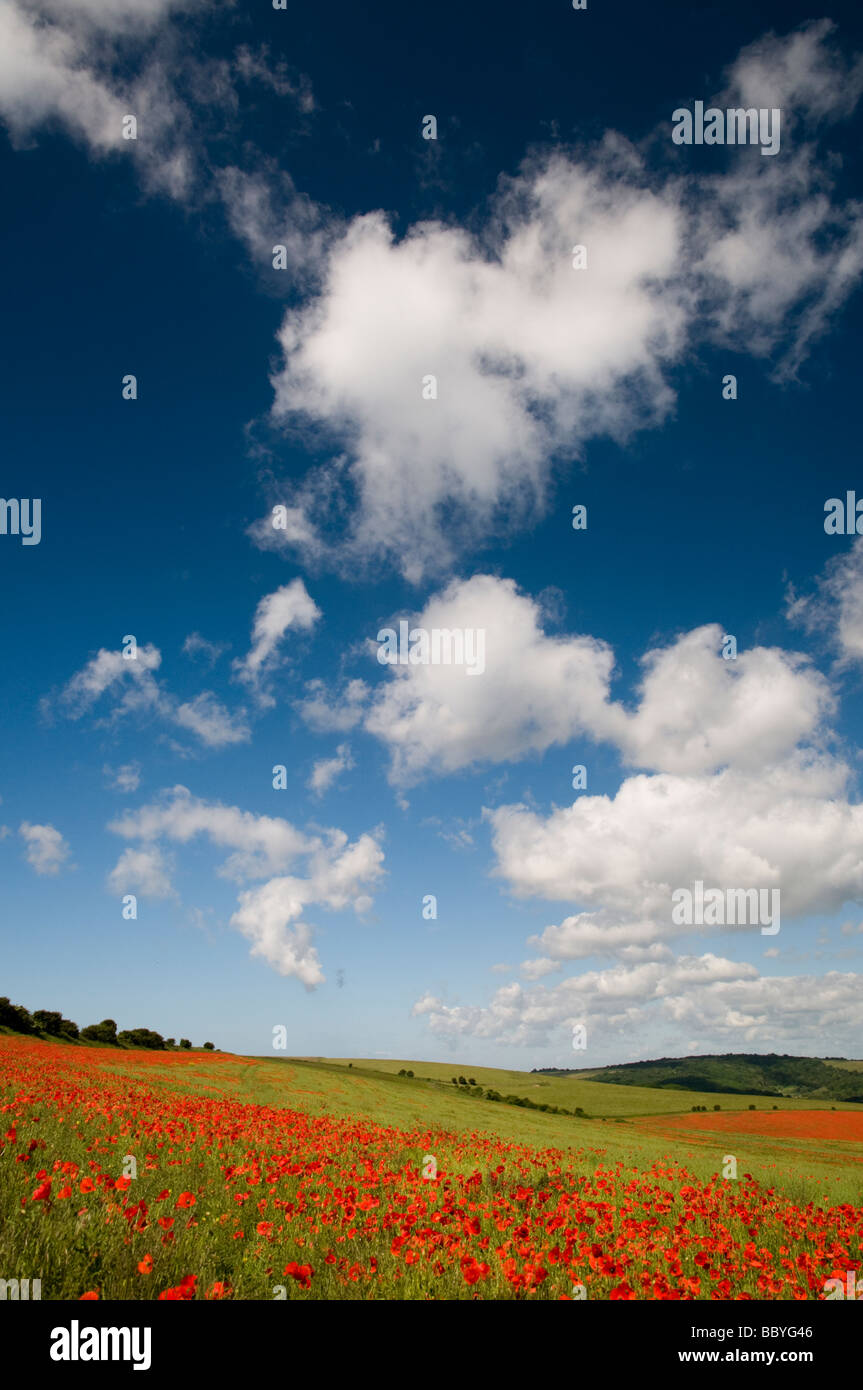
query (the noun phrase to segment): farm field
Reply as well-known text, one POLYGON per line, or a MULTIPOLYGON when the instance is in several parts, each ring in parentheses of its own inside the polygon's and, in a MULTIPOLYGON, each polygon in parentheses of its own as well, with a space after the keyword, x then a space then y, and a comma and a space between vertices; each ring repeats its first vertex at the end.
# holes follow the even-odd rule
MULTIPOLYGON (((752 1093, 730 1093, 640 1086, 592 1081, 583 1074, 575 1076, 556 1076, 481 1067, 468 1067, 463 1064, 402 1060, 352 1059, 317 1059, 308 1059, 307 1064, 358 1068, 395 1076, 402 1069, 413 1069, 416 1078, 429 1078, 451 1086, 453 1075, 474 1079, 481 1086, 527 1097, 537 1103, 544 1102, 573 1110, 580 1106, 590 1116, 624 1117, 656 1113, 674 1113, 690 1110, 693 1105, 721 1105, 723 1110, 745 1111, 753 1103, 758 1110, 776 1105, 783 1109, 847 1109, 863 1113, 860 1104, 823 1098, 774 1096, 752 1093)), ((295 1063, 300 1059, 287 1059, 295 1063)))
POLYGON ((0 1269, 41 1280, 43 1299, 362 1299, 561 1298, 666 1299, 817 1299, 834 1273, 858 1269, 862 1211, 858 1114, 793 1106, 761 1112, 595 1117, 583 1120, 474 1099, 440 1083, 325 1062, 89 1049, 6 1036, 0 1040, 0 1269), (732 1149, 740 1161, 737 1182, 720 1178, 723 1157, 732 1149))

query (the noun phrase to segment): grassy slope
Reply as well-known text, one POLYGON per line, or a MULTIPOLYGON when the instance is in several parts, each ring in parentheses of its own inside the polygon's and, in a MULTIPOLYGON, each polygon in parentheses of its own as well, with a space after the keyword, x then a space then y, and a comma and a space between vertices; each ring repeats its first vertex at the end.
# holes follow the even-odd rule
POLYGON ((612 1066, 580 1073, 580 1079, 591 1079, 597 1082, 685 1091, 733 1093, 812 1100, 861 1102, 863 1091, 858 1064, 808 1057, 732 1054, 660 1059, 612 1066))
MULTIPOLYGON (((651 1132, 638 1117, 656 1117, 656 1124, 690 1112, 693 1104, 720 1105, 724 1111, 741 1110, 754 1103, 759 1111, 830 1109, 831 1103, 675 1092, 481 1068, 453 1068, 452 1064, 393 1060, 345 1060, 256 1058, 197 1052, 182 1054, 184 1066, 158 1066, 158 1054, 103 1048, 105 1070, 178 1091, 223 1095, 251 1103, 295 1109, 312 1115, 367 1116, 382 1124, 409 1130, 419 1127, 465 1133, 482 1132, 539 1149, 551 1147, 579 1152, 585 1171, 622 1162, 628 1167, 644 1167, 663 1157, 685 1166, 704 1179, 719 1172, 726 1153, 734 1152, 741 1173, 749 1172, 761 1182, 787 1192, 795 1201, 859 1202, 862 1176, 858 1147, 833 1144, 829 1156, 815 1140, 783 1144, 753 1136, 651 1132), (454 1071, 496 1089, 588 1111, 589 1120, 553 1115, 467 1096, 448 1082, 454 1071), (414 1080, 396 1075, 401 1067, 415 1071, 414 1080)), ((860 1111, 858 1107, 837 1103, 834 1108, 860 1111)))
MULTIPOLYGON (((553 1115, 473 1098, 447 1083, 419 1079, 433 1071, 452 1074, 452 1065, 405 1061, 369 1062, 357 1059, 349 1070, 346 1061, 235 1057, 227 1068, 200 1055, 181 1072, 165 1069, 164 1079, 173 1089, 197 1090, 213 1087, 254 1103, 294 1108, 313 1115, 363 1116, 407 1130, 420 1126, 464 1133, 479 1131, 540 1149, 552 1147, 581 1153, 585 1172, 622 1162, 628 1167, 645 1167, 663 1157, 684 1165, 700 1179, 719 1173, 726 1153, 734 1152, 740 1173, 748 1172, 766 1185, 785 1191, 797 1202, 860 1202, 859 1148, 836 1144, 828 1157, 815 1140, 781 1144, 749 1135, 652 1133, 635 1120, 636 1114, 673 1118, 667 1103, 676 1098, 678 1114, 691 1114, 692 1095, 577 1082, 579 1102, 590 1114, 590 1104, 605 1099, 607 1115, 586 1120, 553 1115), (395 1075, 402 1066, 416 1072, 413 1080, 395 1075)), ((777 1101, 711 1094, 703 1099, 731 1111, 755 1102, 760 1111, 822 1108, 799 1101, 777 1101)), ((529 1075, 475 1067, 463 1073, 505 1092, 537 1079, 529 1075)), ((133 1053, 120 1059, 113 1055, 110 1070, 133 1070, 133 1053)), ((554 1104, 573 1100, 577 1092, 570 1090, 554 1104)), ((148 1081, 157 1079, 151 1066, 147 1068, 148 1081)), ((860 1109, 836 1104, 836 1109, 860 1109)))
MULTIPOLYGON (((774 1104, 783 1109, 860 1109, 852 1103, 833 1102, 830 1098, 792 1097, 766 1097, 762 1094, 729 1094, 717 1092, 663 1089, 582 1079, 582 1075, 559 1077, 481 1067, 469 1067, 448 1063, 401 1060, 355 1059, 353 1065, 373 1072, 395 1074, 401 1069, 413 1070, 416 1078, 430 1078, 446 1083, 454 1094, 451 1078, 460 1074, 500 1093, 524 1096, 536 1102, 558 1105, 570 1110, 580 1107, 591 1117, 623 1117, 690 1112, 694 1105, 721 1106, 723 1110, 744 1110, 753 1104, 759 1109, 771 1109, 774 1104)), ((308 1059, 318 1064, 336 1065, 347 1070, 350 1059, 318 1059, 308 1059)))

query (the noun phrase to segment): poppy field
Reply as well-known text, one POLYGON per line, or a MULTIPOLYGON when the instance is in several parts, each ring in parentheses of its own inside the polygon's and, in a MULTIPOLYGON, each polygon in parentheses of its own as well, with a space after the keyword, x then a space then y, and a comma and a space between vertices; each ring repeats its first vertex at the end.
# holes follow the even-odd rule
POLYGON ((112 1052, 0 1037, 0 1277, 41 1278, 42 1299, 109 1300, 416 1299, 807 1300, 823 1298, 825 1281, 859 1269, 863 1206, 849 1202, 800 1204, 748 1173, 733 1181, 695 1175, 671 1156, 635 1164, 594 1144, 539 1148, 482 1131, 457 1132, 426 1123, 403 1129, 362 1115, 330 1115, 238 1099, 230 1083, 251 1059, 193 1057, 112 1052))

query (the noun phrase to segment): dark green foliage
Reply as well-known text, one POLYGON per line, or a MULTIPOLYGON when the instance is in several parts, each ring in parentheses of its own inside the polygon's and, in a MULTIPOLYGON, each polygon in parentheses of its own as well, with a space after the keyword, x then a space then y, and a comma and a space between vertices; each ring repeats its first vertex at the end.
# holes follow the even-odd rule
POLYGON ((81 1039, 112 1045, 117 1045, 118 1041, 116 1022, 112 1019, 105 1019, 101 1023, 87 1026, 81 1030, 80 1035, 81 1039))
POLYGON ((52 1036, 70 1038, 77 1038, 79 1034, 78 1026, 72 1021, 64 1018, 59 1012, 42 1010, 35 1010, 32 1016, 33 1022, 39 1030, 52 1036))
POLYGON ((37 1030, 30 1013, 22 1006, 12 1004, 8 997, 0 997, 0 1025, 4 1026, 23 1033, 31 1033, 37 1030))
POLYGON ((121 1046, 136 1048, 146 1048, 156 1050, 164 1050, 166 1046, 164 1038, 158 1033, 146 1028, 137 1028, 121 1031, 118 1035, 117 1040, 121 1046))
POLYGON ((610 1066, 591 1072, 591 1080, 602 1083, 636 1085, 662 1089, 719 1092, 738 1095, 751 1094, 774 1098, 786 1097, 840 1100, 862 1102, 860 1074, 830 1065, 830 1059, 773 1054, 723 1054, 682 1058, 666 1058, 610 1066))
POLYGON ((215 1050, 215 1046, 212 1042, 204 1042, 203 1046, 204 1050, 212 1051, 215 1050))

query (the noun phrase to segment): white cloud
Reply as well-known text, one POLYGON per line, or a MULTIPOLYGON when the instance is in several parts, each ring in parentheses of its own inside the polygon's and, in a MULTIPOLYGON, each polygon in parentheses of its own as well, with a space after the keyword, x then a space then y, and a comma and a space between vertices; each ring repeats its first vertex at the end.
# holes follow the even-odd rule
POLYGON ((863 91, 863 58, 845 59, 836 41, 837 26, 829 18, 807 23, 784 37, 769 33, 743 48, 729 69, 725 98, 734 105, 782 108, 783 123, 833 121, 851 115, 863 91))
POLYGON ((306 684, 307 694, 303 700, 296 702, 296 707, 305 723, 318 732, 346 732, 354 728, 362 720, 371 691, 369 685, 361 679, 353 679, 348 682, 341 697, 332 702, 328 701, 325 684, 320 678, 306 684))
POLYGON ((606 645, 589 637, 548 638, 541 629, 539 604, 518 592, 513 581, 478 574, 469 580, 452 582, 443 593, 432 597, 414 621, 416 627, 484 629, 486 670, 480 675, 468 676, 465 668, 454 665, 387 666, 388 677, 376 694, 364 726, 387 745, 392 757, 391 779, 405 784, 428 772, 447 773, 481 762, 514 761, 607 725, 607 700, 614 655, 606 645))
POLYGON ((548 482, 548 458, 565 438, 570 456, 596 433, 621 438, 637 423, 662 419, 672 402, 661 368, 681 347, 685 316, 671 281, 681 244, 676 208, 632 178, 629 160, 608 146, 594 169, 556 157, 514 185, 501 204, 492 247, 480 247, 459 229, 426 222, 397 242, 382 213, 357 218, 332 250, 321 296, 287 315, 279 336, 286 364, 275 380, 274 418, 325 424, 348 449, 347 462, 314 475, 293 499, 306 515, 312 535, 340 476, 349 476, 361 499, 347 546, 352 564, 375 552, 395 560, 410 580, 452 563, 458 542, 477 537, 506 506, 514 522, 532 515, 543 501, 548 482), (573 227, 594 252, 589 274, 571 269, 573 227), (422 383, 428 373, 438 377, 438 399, 423 400, 422 383), (450 498, 447 532, 443 533, 435 513, 450 498))
POLYGON ((70 718, 78 718, 98 700, 101 695, 122 681, 138 682, 146 699, 155 702, 157 695, 157 688, 150 674, 161 666, 160 650, 151 644, 137 646, 135 658, 126 658, 121 650, 100 649, 95 657, 70 679, 62 693, 61 699, 70 718))
MULTIPOLYGON (((824 678, 801 655, 763 646, 740 652, 735 661, 722 658, 723 628, 707 624, 647 653, 642 662, 645 673, 633 711, 609 697, 615 657, 609 645, 588 635, 549 636, 543 631, 541 606, 507 579, 479 575, 452 582, 411 620, 417 627, 485 630, 485 672, 473 677, 458 665, 392 665, 372 701, 364 726, 390 749, 392 782, 405 785, 427 774, 445 774, 477 764, 514 761, 584 737, 613 744, 628 764, 685 774, 714 770, 726 765, 752 770, 772 764, 806 740, 817 740, 836 703, 824 678)), ((317 693, 313 709, 326 710, 325 698, 317 693)))
MULTIPOLYGON (((60 694, 56 705, 65 716, 76 720, 92 708, 104 694, 109 693, 117 697, 110 718, 120 719, 129 715, 159 718, 172 725, 193 733, 206 747, 217 748, 249 740, 250 732, 243 709, 233 714, 227 710, 209 690, 201 692, 189 701, 181 702, 166 690, 152 674, 161 665, 161 652, 153 646, 138 646, 136 658, 125 658, 122 652, 103 649, 72 677, 60 694)), ((49 711, 52 702, 44 701, 44 708, 49 711)))
POLYGON ((122 852, 116 865, 108 877, 108 885, 112 892, 123 895, 133 892, 145 897, 166 898, 173 895, 170 877, 170 864, 158 848, 135 848, 129 847, 122 852))
POLYGON ((311 945, 311 930, 305 922, 298 920, 308 905, 315 904, 338 910, 351 906, 357 914, 367 911, 371 904, 366 888, 376 882, 382 873, 383 854, 377 841, 371 835, 364 835, 351 845, 346 837, 340 833, 327 851, 318 851, 311 857, 309 878, 284 877, 272 879, 261 887, 239 893, 239 908, 230 921, 253 943, 252 955, 262 957, 282 975, 296 975, 309 989, 324 980, 316 950, 311 945))
POLYGON ((629 764, 685 774, 711 770, 727 765, 751 770, 774 762, 816 732, 836 706, 826 680, 810 666, 806 657, 774 648, 757 647, 741 651, 734 660, 722 658, 723 629, 711 623, 681 636, 668 646, 648 652, 641 662, 646 672, 639 693, 639 707, 630 715, 617 708, 608 731, 629 764))
POLYGON ((227 649, 229 644, 225 643, 215 643, 205 639, 199 632, 193 632, 185 638, 182 649, 183 653, 193 658, 200 656, 208 663, 211 667, 227 649))
POLYGON ((634 1036, 649 1056, 656 1037, 674 1051, 685 1051, 696 1027, 704 1051, 785 1046, 808 1052, 831 1036, 831 1049, 853 1049, 859 1021, 860 976, 833 972, 821 977, 761 978, 754 966, 708 954, 637 965, 621 965, 568 978, 549 988, 542 985, 526 988, 516 981, 499 988, 487 1006, 451 1005, 429 993, 415 1003, 413 1015, 426 1018, 430 1029, 438 1038, 463 1041, 467 1038, 494 1039, 497 1043, 531 1047, 565 1043, 574 1023, 586 1026, 588 1051, 577 1055, 587 1059, 594 1048, 605 1054, 630 1047, 634 1036))
POLYGON ((241 890, 231 924, 252 942, 252 955, 260 956, 282 975, 295 975, 310 989, 323 980, 318 953, 312 942, 314 929, 303 919, 307 907, 322 906, 334 911, 351 908, 360 915, 373 903, 368 891, 382 876, 383 855, 378 833, 361 835, 352 843, 343 831, 333 828, 308 836, 282 818, 256 815, 233 807, 194 798, 185 787, 174 787, 158 801, 114 820, 108 828, 125 839, 134 839, 151 849, 160 838, 183 844, 204 835, 216 846, 232 851, 220 869, 221 875, 241 883, 256 879, 267 879, 260 887, 241 890), (285 872, 302 860, 303 874, 285 872))
POLYGON ((119 766, 116 770, 106 764, 103 768, 103 773, 112 789, 126 793, 134 793, 140 785, 140 777, 141 769, 137 761, 119 766))
POLYGON ((199 0, 127 4, 113 0, 0 0, 0 114, 16 144, 27 144, 41 127, 61 125, 97 158, 112 153, 134 161, 147 187, 182 199, 188 195, 194 179, 196 132, 192 116, 179 90, 187 95, 194 85, 190 59, 180 59, 177 34, 163 27, 172 11, 196 8, 199 0), (123 117, 134 114, 138 122, 138 139, 128 140, 123 137, 123 117))
POLYGON ((207 747, 218 748, 248 741, 251 733, 242 715, 233 714, 224 707, 211 692, 205 691, 198 694, 193 700, 174 706, 172 710, 173 721, 180 727, 192 731, 207 747))
POLYGON ((63 836, 56 828, 49 824, 40 825, 22 821, 19 827, 19 833, 25 842, 27 861, 40 876, 55 876, 69 858, 70 848, 63 836))
POLYGON ((543 955, 560 960, 612 951, 629 944, 642 945, 692 929, 671 923, 671 892, 701 878, 706 887, 780 888, 782 922, 813 912, 834 912, 846 901, 863 900, 863 863, 857 847, 863 830, 863 806, 846 801, 850 770, 834 759, 797 754, 781 765, 751 773, 728 768, 714 775, 639 775, 625 780, 614 797, 580 795, 574 804, 543 815, 517 804, 486 812, 492 827, 498 872, 516 895, 578 903, 584 909, 532 939, 543 955))
POLYGON ((177 786, 163 794, 161 799, 134 811, 129 811, 109 824, 109 829, 127 839, 137 839, 149 842, 164 836, 178 843, 186 843, 203 834, 217 846, 234 850, 225 867, 226 876, 235 878, 262 877, 285 869, 300 856, 311 852, 317 843, 281 817, 258 816, 247 811, 194 797, 184 786, 177 786))
POLYGON ((333 784, 343 772, 355 766, 348 743, 342 744, 337 747, 335 756, 329 759, 322 759, 315 762, 312 772, 306 784, 308 788, 318 795, 323 795, 333 784))
POLYGON ((250 650, 245 657, 234 662, 233 667, 237 678, 248 685, 262 705, 271 706, 276 703, 265 687, 266 678, 283 663, 279 648, 285 633, 292 630, 309 631, 322 615, 320 610, 309 595, 302 580, 297 578, 260 600, 255 613, 250 650))
POLYGON ((840 669, 863 661, 863 537, 854 540, 851 548, 832 558, 816 581, 816 593, 809 595, 796 595, 793 589, 789 589, 788 615, 790 620, 801 622, 808 631, 824 631, 838 651, 838 662, 840 669))
POLYGON ((450 567, 462 550, 531 520, 548 506, 555 459, 579 457, 593 438, 626 439, 632 431, 663 422, 675 405, 671 370, 706 339, 774 358, 777 376, 791 376, 859 279, 863 268, 863 209, 836 196, 835 166, 814 143, 803 142, 823 118, 848 117, 861 93, 861 63, 841 59, 828 21, 746 48, 729 74, 728 93, 795 112, 798 127, 777 158, 764 159, 757 150, 736 150, 718 171, 692 169, 691 150, 670 147, 670 120, 656 135, 671 155, 660 175, 630 143, 609 132, 594 150, 533 157, 516 179, 502 179, 484 228, 476 237, 455 226, 427 220, 397 237, 383 212, 360 215, 318 250, 322 273, 316 297, 288 310, 279 336, 285 362, 274 379, 274 421, 330 432, 334 456, 292 491, 292 531, 274 532, 265 517, 253 531, 260 544, 296 549, 310 561, 326 557, 350 572, 372 557, 395 563, 411 582, 450 567), (335 499, 357 493, 332 543, 327 533, 335 499), (573 244, 587 247, 588 269, 572 269, 573 244), (437 399, 422 399, 422 382, 437 377, 437 399))

